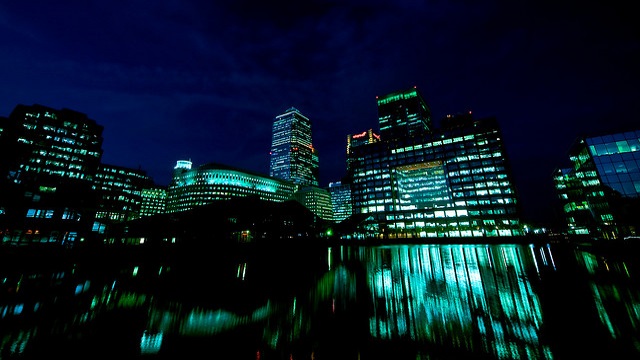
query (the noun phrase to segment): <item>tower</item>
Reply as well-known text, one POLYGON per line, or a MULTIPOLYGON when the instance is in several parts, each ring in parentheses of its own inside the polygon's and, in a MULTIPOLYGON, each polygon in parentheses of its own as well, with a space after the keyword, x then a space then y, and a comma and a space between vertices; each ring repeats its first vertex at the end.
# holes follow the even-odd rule
POLYGON ((312 143, 311 121, 298 110, 292 106, 284 113, 275 117, 272 130, 272 142, 270 154, 270 176, 289 181, 302 186, 318 186, 318 175, 319 165, 317 152, 312 143))
POLYGON ((432 132, 431 112, 424 99, 415 86, 413 88, 403 91, 394 92, 384 96, 377 97, 377 102, 380 131, 380 136, 383 141, 409 136, 420 135, 432 132))

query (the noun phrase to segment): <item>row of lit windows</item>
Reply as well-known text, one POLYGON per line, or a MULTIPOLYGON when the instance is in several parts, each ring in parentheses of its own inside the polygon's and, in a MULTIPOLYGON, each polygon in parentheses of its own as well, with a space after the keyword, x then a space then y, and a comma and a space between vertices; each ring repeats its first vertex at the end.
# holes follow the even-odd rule
POLYGON ((601 156, 617 154, 621 154, 631 152, 640 151, 640 139, 636 138, 635 139, 623 140, 602 144, 590 145, 589 148, 591 152, 594 156, 601 156))
POLYGON ((83 148, 77 148, 63 147, 56 145, 51 145, 51 147, 50 148, 54 150, 58 150, 62 152, 74 153, 82 155, 87 155, 91 157, 95 157, 96 158, 100 156, 100 153, 96 151, 89 151, 83 148))
MULTIPOLYGON (((474 199, 455 199, 453 203, 458 207, 466 207, 470 208, 480 206, 484 207, 494 205, 494 206, 511 205, 516 203, 516 199, 513 197, 499 197, 493 196, 493 197, 474 199)), ((364 206, 386 204, 390 207, 393 202, 393 198, 378 196, 376 200, 373 195, 370 196, 363 196, 353 200, 354 202, 364 206)), ((440 208, 453 206, 448 202, 443 204, 434 203, 431 205, 435 208, 440 208)), ((391 206, 388 210, 392 210, 391 206)))
MULTIPOLYGON (((55 214, 55 210, 51 209, 28 209, 26 215, 27 218, 42 218, 49 219, 53 218, 55 214)), ((64 209, 61 215, 61 219, 66 220, 80 220, 81 214, 75 211, 68 209, 64 209)))

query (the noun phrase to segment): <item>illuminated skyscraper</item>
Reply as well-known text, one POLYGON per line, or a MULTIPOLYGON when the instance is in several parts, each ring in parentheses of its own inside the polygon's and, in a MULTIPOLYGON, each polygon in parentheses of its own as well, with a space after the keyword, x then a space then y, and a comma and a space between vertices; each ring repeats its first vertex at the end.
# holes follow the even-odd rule
POLYGON ((311 121, 294 107, 291 107, 283 114, 276 116, 273 124, 272 133, 272 142, 270 154, 270 176, 276 178, 286 180, 302 186, 318 186, 318 178, 319 164, 317 152, 312 143, 311 121))
POLYGON ((387 95, 377 97, 378 114, 380 130, 380 136, 384 141, 389 140, 428 133, 432 131, 431 111, 422 96, 415 87, 407 90, 391 93, 387 95))

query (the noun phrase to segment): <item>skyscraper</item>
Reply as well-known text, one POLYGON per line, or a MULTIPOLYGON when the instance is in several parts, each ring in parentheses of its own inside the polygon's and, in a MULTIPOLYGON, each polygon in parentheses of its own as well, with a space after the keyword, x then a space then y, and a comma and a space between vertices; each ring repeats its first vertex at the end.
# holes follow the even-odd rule
POLYGON ((346 168, 348 173, 351 168, 351 163, 352 159, 350 155, 352 153, 352 149, 355 147, 372 143, 380 141, 380 135, 373 132, 373 128, 368 130, 360 133, 347 135, 347 144, 346 148, 347 160, 346 168))
POLYGON ((431 112, 422 96, 415 87, 404 91, 400 91, 377 97, 378 114, 380 130, 380 136, 384 141, 416 135, 421 135, 432 132, 431 112))
POLYGON ((319 165, 317 152, 312 143, 311 121, 296 108, 291 107, 284 113, 275 117, 272 130, 272 142, 270 154, 270 176, 289 181, 302 186, 318 186, 318 177, 319 165))

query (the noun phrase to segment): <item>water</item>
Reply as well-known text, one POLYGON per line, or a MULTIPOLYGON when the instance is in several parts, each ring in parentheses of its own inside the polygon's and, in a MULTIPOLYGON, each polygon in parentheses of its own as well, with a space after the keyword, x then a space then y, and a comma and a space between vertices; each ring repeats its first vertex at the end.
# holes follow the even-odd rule
POLYGON ((138 257, 41 261, 17 260, 0 264, 0 359, 82 358, 157 359, 546 359, 602 358, 633 359, 640 357, 640 291, 638 254, 603 255, 565 244, 535 245, 423 245, 303 247, 296 246, 278 250, 260 250, 237 253, 218 248, 146 258, 138 257))

